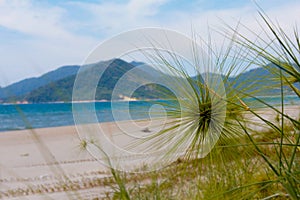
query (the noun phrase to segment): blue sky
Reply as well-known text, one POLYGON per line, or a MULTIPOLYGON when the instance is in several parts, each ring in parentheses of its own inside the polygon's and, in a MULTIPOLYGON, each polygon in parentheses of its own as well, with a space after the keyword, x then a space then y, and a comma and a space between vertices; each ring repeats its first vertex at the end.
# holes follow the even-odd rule
MULTIPOLYGON (((257 25, 255 21, 258 17, 256 4, 251 0, 197 0, 193 1, 179 0, 116 0, 112 1, 96 0, 68 0, 64 1, 56 0, 0 0, 0 53, 1 57, 0 70, 1 77, 0 86, 4 86, 28 77, 37 76, 63 65, 74 64, 81 64, 93 48, 106 39, 121 32, 137 28, 148 27, 159 27, 172 29, 190 35, 192 26, 197 33, 205 35, 207 27, 222 27, 221 19, 233 27, 239 20, 244 24, 255 30, 257 25)), ((256 2, 266 11, 268 15, 280 23, 287 31, 291 31, 294 25, 299 25, 300 14, 300 0, 257 0, 256 2)))

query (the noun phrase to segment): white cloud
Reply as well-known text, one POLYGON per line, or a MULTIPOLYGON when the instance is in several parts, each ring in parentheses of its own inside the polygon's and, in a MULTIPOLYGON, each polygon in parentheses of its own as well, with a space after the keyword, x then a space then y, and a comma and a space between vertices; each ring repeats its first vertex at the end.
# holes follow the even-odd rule
POLYGON ((58 7, 43 7, 38 5, 34 5, 31 1, 27 0, 23 1, 13 0, 2 0, 0 3, 0 25, 9 29, 15 30, 26 34, 45 37, 61 37, 65 38, 69 36, 69 33, 65 30, 63 28, 60 22, 64 13, 64 10, 58 7))
POLYGON ((126 13, 132 17, 151 16, 155 15, 158 11, 161 5, 165 4, 168 1, 166 0, 142 0, 144 1, 138 0, 130 0, 126 6, 126 13))
POLYGON ((92 48, 94 47, 97 40, 88 36, 77 35, 68 29, 68 25, 63 18, 67 10, 59 7, 46 4, 41 4, 28 0, 24 1, 12 0, 2 0, 0 3, 0 25, 6 29, 15 31, 19 34, 15 41, 7 41, 6 38, 0 38, 1 50, 0 48, 1 58, 0 70, 1 74, 0 85, 3 86, 31 76, 37 76, 54 69, 64 64, 80 64, 92 48))
MULTIPOLYGON (((105 36, 109 37, 120 32, 140 27, 146 27, 153 26, 165 28, 170 28, 187 34, 191 34, 191 25, 201 34, 204 34, 208 26, 213 27, 221 27, 223 22, 233 26, 240 22, 250 28, 251 27, 255 31, 259 27, 256 20, 259 18, 257 13, 258 7, 250 0, 242 6, 232 7, 221 10, 220 6, 216 9, 210 9, 206 10, 198 6, 207 4, 207 1, 201 0, 197 3, 192 3, 194 6, 189 10, 180 9, 180 6, 173 10, 162 9, 161 7, 167 3, 173 3, 165 0, 147 0, 143 1, 137 0, 131 0, 126 3, 122 3, 106 2, 98 4, 86 3, 76 3, 77 6, 93 14, 93 19, 89 22, 90 28, 97 30, 101 29, 105 36)), ((296 1, 268 0, 258 1, 258 2, 271 18, 277 20, 284 28, 291 29, 292 25, 295 25, 295 20, 299 19, 300 2, 296 1)))
MULTIPOLYGON (((13 30, 21 34, 18 39, 18 43, 11 42, 8 45, 4 38, 0 38, 0 48, 1 57, 0 73, 6 74, 5 82, 2 75, 0 85, 7 84, 23 78, 40 74, 53 69, 63 64, 80 64, 92 49, 101 41, 121 32, 140 27, 147 27, 152 26, 173 29, 191 36, 191 27, 200 35, 206 38, 207 32, 207 26, 217 28, 224 27, 222 20, 231 26, 235 26, 239 20, 253 31, 260 30, 255 19, 259 19, 255 4, 245 4, 224 9, 221 5, 216 9, 205 10, 201 5, 206 1, 198 0, 202 3, 190 3, 195 6, 186 6, 190 9, 184 9, 169 0, 130 0, 122 3, 118 3, 111 1, 104 1, 100 3, 89 3, 84 1, 78 2, 66 2, 55 4, 51 2, 27 0, 0 0, 0 28, 3 27, 9 30, 13 30), (31 37, 23 37, 22 34, 24 34, 31 37), (172 9, 167 7, 172 4, 172 9), (77 9, 75 12, 73 8, 77 9)), ((291 32, 293 28, 299 21, 300 1, 294 1, 270 0, 258 1, 272 19, 278 21, 285 31, 291 32)), ((213 40, 217 43, 221 43, 222 37, 216 36, 213 40)))
POLYGON ((90 28, 98 31, 99 29, 103 32, 100 32, 108 37, 114 34, 134 28, 145 26, 157 26, 158 23, 157 16, 160 11, 161 6, 167 3, 170 0, 130 0, 130 1, 123 3, 109 2, 105 2, 97 4, 93 3, 77 2, 72 4, 77 6, 82 9, 86 12, 93 14, 93 18, 89 22, 90 28))
MULTIPOLYGON (((197 10, 187 13, 182 11, 170 12, 169 14, 173 19, 175 15, 176 20, 166 19, 160 22, 167 27, 184 33, 188 35, 193 31, 205 39, 207 39, 208 33, 208 27, 222 32, 227 25, 233 28, 240 23, 257 34, 267 29, 258 13, 258 7, 255 6, 255 4, 247 4, 242 7, 231 8, 227 9, 214 9, 198 12, 197 10), (264 29, 259 25, 263 25, 264 29)), ((283 29, 287 33, 292 33, 296 25, 300 26, 299 25, 300 21, 300 16, 299 12, 300 8, 300 2, 288 2, 283 5, 275 5, 267 7, 262 7, 266 13, 270 18, 273 22, 278 23, 283 29)), ((224 36, 214 34, 212 40, 218 44, 222 43, 224 36)), ((251 37, 251 33, 247 30, 240 27, 239 31, 241 31, 246 36, 251 37)), ((264 5, 271 5, 272 1, 268 0, 264 2, 264 5)))

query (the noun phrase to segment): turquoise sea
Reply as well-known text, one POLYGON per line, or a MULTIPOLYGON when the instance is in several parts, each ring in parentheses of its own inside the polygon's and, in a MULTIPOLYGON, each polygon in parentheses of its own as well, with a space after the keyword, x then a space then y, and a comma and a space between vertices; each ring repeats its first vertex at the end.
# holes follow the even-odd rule
MULTIPOLYGON (((55 127, 62 126, 74 125, 72 110, 72 103, 44 103, 42 104, 22 104, 0 105, 0 131, 19 130, 35 128, 55 127)), ((89 108, 94 107, 97 114, 98 122, 105 122, 114 121, 113 115, 111 111, 111 102, 98 102, 94 103, 79 103, 81 106, 89 108)), ((147 110, 156 102, 154 101, 133 101, 129 103, 129 108, 132 119, 140 119, 149 118, 147 110)), ((125 116, 123 113, 127 112, 128 108, 128 102, 113 102, 114 109, 118 116, 122 117, 118 120, 130 120, 127 118, 121 116, 125 116)))
MULTIPOLYGON (((38 128, 53 127, 63 126, 74 125, 72 110, 72 103, 48 103, 46 104, 34 104, 12 105, 0 105, 0 131, 18 130, 34 128, 38 128)), ((132 119, 142 119, 149 118, 148 109, 153 105, 162 101, 133 101, 129 103, 130 113, 132 119)), ((94 104, 95 109, 97 114, 98 122, 105 122, 114 121, 114 119, 111 110, 111 102, 97 102, 95 103, 81 103, 82 105, 87 104, 94 104)), ((130 119, 123 114, 129 110, 127 108, 128 102, 114 102, 114 110, 118 115, 122 117, 117 120, 128 120, 130 119)), ((300 105, 300 101, 299 97, 295 96, 286 96, 284 104, 300 105)), ((276 105, 280 104, 280 97, 260 97, 265 101, 272 105, 276 105)), ((246 101, 251 102, 251 99, 247 99, 246 101)))

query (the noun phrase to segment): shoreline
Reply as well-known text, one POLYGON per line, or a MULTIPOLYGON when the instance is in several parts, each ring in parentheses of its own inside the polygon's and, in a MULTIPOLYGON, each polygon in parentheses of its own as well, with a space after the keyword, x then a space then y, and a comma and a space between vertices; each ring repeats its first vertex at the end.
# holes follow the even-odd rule
MULTIPOLYGON (((173 100, 171 99, 142 99, 128 98, 124 98, 126 99, 112 100, 103 99, 101 100, 91 100, 73 101, 58 101, 40 102, 36 103, 30 102, 25 101, 23 102, 20 101, 19 103, 9 102, 1 103, 0 101, 0 105, 26 105, 51 104, 61 104, 86 103, 92 103, 111 102, 136 102, 143 101, 147 102, 148 101, 158 101, 173 100)), ((258 96, 255 98, 282 98, 279 96, 275 96, 269 95, 271 96, 258 96)), ((286 95, 283 97, 292 98, 298 98, 298 96, 296 95, 286 95)), ((251 99, 251 97, 249 97, 245 99, 251 99)), ((287 105, 292 105, 290 104, 284 104, 287 105)))
POLYGON ((41 102, 35 103, 31 102, 17 103, 0 103, 0 105, 31 105, 48 104, 65 104, 88 103, 93 103, 110 102, 137 102, 142 101, 146 102, 151 101, 158 101, 173 100, 171 99, 124 99, 116 100, 110 101, 112 100, 108 100, 102 99, 104 100, 95 100, 71 101, 63 101, 45 102, 41 102))

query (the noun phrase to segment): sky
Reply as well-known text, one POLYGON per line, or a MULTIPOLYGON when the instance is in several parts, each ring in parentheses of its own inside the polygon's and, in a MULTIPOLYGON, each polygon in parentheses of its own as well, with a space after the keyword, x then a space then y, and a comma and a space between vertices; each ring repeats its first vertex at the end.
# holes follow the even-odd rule
POLYGON ((234 27, 239 21, 253 30, 257 29, 258 12, 258 5, 273 19, 281 25, 287 32, 291 32, 295 26, 300 27, 300 0, 245 0, 196 0, 192 1, 180 0, 113 0, 109 1, 99 0, 67 0, 63 1, 57 0, 0 0, 0 86, 5 86, 29 77, 35 77, 64 65, 82 64, 85 59, 94 48, 102 42, 122 32, 143 27, 155 27, 171 29, 191 36, 191 30, 205 36, 208 27, 218 29, 225 23, 234 27))

